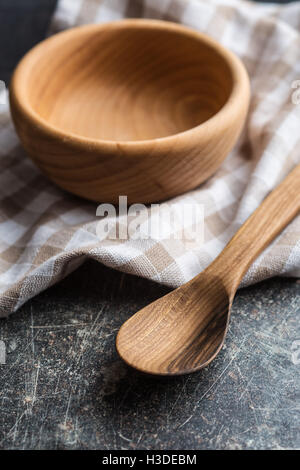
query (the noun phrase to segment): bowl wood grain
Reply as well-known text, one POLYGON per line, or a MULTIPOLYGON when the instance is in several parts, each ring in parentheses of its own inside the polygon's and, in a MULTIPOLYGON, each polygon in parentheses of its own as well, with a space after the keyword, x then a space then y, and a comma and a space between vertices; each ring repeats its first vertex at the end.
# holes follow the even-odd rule
POLYGON ((22 144, 37 165, 59 186, 77 195, 100 202, 117 202, 119 195, 128 195, 128 202, 152 202, 166 199, 194 188, 213 174, 236 142, 245 120, 249 102, 249 83, 246 71, 240 60, 209 37, 180 25, 161 21, 136 19, 119 21, 102 25, 91 25, 74 28, 51 37, 33 48, 22 60, 15 70, 10 89, 10 100, 13 119, 22 144))

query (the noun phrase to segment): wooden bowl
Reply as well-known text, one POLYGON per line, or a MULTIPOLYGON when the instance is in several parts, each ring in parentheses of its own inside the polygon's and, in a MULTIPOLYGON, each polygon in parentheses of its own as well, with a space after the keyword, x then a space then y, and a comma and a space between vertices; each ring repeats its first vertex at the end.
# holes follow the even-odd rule
POLYGON ((16 129, 24 147, 37 165, 60 187, 77 195, 100 202, 118 202, 118 195, 128 195, 128 202, 148 203, 169 198, 194 188, 213 174, 220 165, 238 138, 246 116, 249 100, 249 81, 244 67, 238 58, 219 44, 205 35, 180 25, 162 21, 134 19, 74 28, 51 37, 33 48, 21 61, 14 72, 10 92, 11 110, 16 129))

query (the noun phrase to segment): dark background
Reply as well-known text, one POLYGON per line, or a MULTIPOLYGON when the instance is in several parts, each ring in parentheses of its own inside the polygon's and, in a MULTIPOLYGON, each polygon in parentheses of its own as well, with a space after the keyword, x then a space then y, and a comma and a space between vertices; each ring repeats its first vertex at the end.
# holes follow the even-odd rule
MULTIPOLYGON (((0 321, 0 338, 7 346, 7 364, 0 366, 0 448, 7 449, 262 449, 299 448, 299 365, 292 357, 294 341, 299 340, 300 282, 292 279, 274 279, 240 291, 234 303, 231 322, 225 347, 217 358, 209 367, 193 375, 171 378, 159 378, 144 376, 126 367, 118 357, 114 345, 116 333, 123 322, 138 309, 167 292, 166 288, 146 280, 116 272, 90 261, 62 282, 33 299, 8 319, 0 321)), ((17 61, 33 45, 44 37, 56 1, 50 0, 0 0, 0 78, 7 82, 17 61)))
POLYGON ((56 6, 56 0, 0 0, 0 79, 5 81, 8 86, 11 74, 15 66, 22 56, 35 44, 42 40, 45 36, 49 24, 50 18, 56 6))

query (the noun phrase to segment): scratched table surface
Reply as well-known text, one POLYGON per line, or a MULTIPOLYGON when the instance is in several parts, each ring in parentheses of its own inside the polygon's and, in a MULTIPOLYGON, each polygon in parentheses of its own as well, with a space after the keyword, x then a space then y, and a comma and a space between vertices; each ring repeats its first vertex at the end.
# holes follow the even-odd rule
MULTIPOLYGON (((158 378, 146 376, 126 367, 115 352, 115 336, 122 323, 134 312, 155 299, 168 292, 167 288, 148 281, 113 271, 90 260, 65 280, 30 301, 8 319, 0 321, 0 338, 6 345, 6 363, 0 366, 0 449, 273 449, 300 449, 299 427, 300 423, 299 402, 300 334, 299 322, 300 300, 300 281, 289 279, 273 279, 238 292, 232 311, 232 317, 225 347, 214 362, 204 370, 188 376, 168 378, 158 378)), ((0 78, 8 80, 16 60, 34 43, 43 37, 55 0, 21 0, 0 0, 0 78), (12 28, 19 31, 10 42, 5 42, 12 28), (22 37, 22 28, 31 32, 31 36, 22 37)))
POLYGON ((167 288, 139 278, 112 271, 95 262, 88 262, 58 285, 36 297, 8 319, 0 321, 0 334, 7 347, 6 365, 0 366, 0 447, 8 449, 280 449, 300 448, 299 423, 299 383, 300 347, 299 317, 300 305, 300 282, 295 280, 275 279, 240 291, 235 300, 226 345, 215 361, 206 369, 188 376, 165 378, 158 378, 142 375, 124 365, 115 351, 115 336, 120 326, 132 313, 167 292, 167 288))

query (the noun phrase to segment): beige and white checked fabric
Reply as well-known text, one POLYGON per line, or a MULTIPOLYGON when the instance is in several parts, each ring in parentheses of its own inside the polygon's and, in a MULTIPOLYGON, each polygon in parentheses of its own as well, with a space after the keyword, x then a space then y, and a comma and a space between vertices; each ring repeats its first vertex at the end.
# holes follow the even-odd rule
MULTIPOLYGON (((75 198, 56 187, 41 174, 21 148, 1 93, 0 104, 0 317, 18 309, 25 301, 61 279, 76 268, 87 258, 93 258, 111 267, 151 279, 175 287, 188 280, 204 269, 219 253, 237 229, 261 202, 269 191, 300 161, 300 104, 294 104, 292 83, 300 78, 300 1, 285 6, 263 5, 244 1, 228 0, 60 0, 51 25, 50 34, 75 25, 93 22, 105 22, 126 17, 139 17, 158 18, 182 23, 210 34, 241 57, 251 77, 252 95, 250 112, 242 138, 215 176, 197 189, 172 201, 178 208, 185 202, 203 204, 205 213, 204 243, 186 244, 184 240, 155 240, 99 241, 96 235, 96 204, 75 198)), ((297 217, 256 261, 242 282, 246 285, 276 275, 300 276, 300 217, 297 217)))

